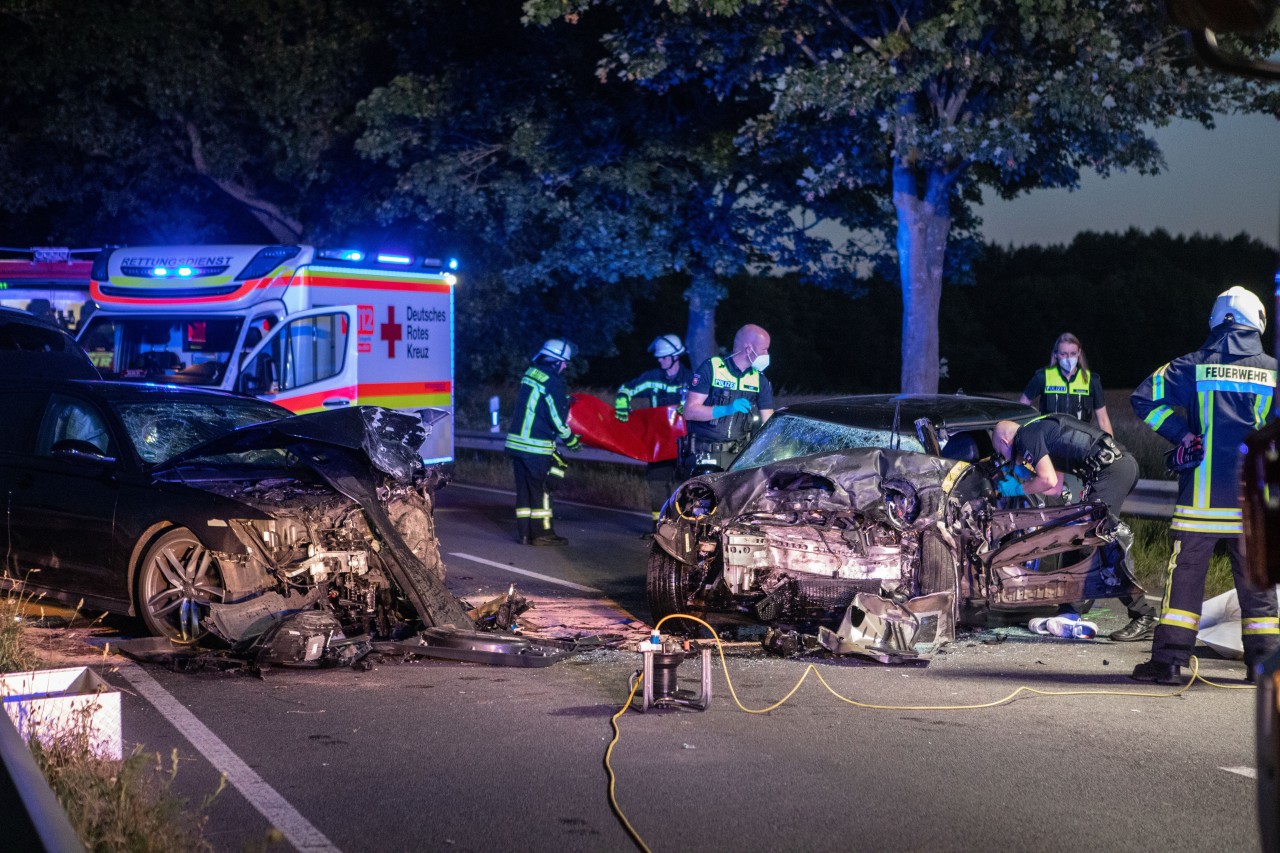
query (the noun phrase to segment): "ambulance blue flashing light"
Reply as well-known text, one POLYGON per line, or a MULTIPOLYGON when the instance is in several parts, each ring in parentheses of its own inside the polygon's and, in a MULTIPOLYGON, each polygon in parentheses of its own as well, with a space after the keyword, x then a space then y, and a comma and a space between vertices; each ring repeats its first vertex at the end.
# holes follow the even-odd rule
POLYGON ((363 251, 355 249, 322 249, 317 252, 317 256, 323 259, 329 259, 353 262, 359 262, 364 260, 366 256, 363 251))
POLYGON ((448 267, 451 271, 455 271, 459 268, 459 263, 457 258, 450 258, 448 261, 448 267))
POLYGON ((167 268, 162 266, 157 266, 153 268, 152 273, 153 276, 162 278, 168 276, 169 272, 167 268))
POLYGON ((407 265, 413 262, 413 258, 410 256, 386 254, 379 253, 376 257, 378 262, 381 263, 407 265))
POLYGON ((179 277, 188 277, 192 276, 194 271, 191 267, 187 266, 182 267, 178 268, 177 273, 179 277))

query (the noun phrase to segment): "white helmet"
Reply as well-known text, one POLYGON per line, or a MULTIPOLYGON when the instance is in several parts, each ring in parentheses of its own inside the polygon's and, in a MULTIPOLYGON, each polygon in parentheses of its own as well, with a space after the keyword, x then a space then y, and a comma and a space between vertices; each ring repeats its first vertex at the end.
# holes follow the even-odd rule
POLYGON ((666 334, 653 339, 647 350, 657 358, 672 357, 677 357, 687 352, 680 338, 674 334, 666 334))
POLYGON ((554 338, 546 340, 539 351, 534 355, 534 360, 544 357, 557 362, 567 362, 573 358, 577 348, 573 343, 565 339, 554 338))
POLYGON ((1213 329, 1225 322, 1228 316, 1232 316, 1235 323, 1249 326, 1260 332, 1264 332, 1266 325, 1266 312, 1262 301, 1252 292, 1240 286, 1233 286, 1219 295, 1215 300, 1208 325, 1213 329))

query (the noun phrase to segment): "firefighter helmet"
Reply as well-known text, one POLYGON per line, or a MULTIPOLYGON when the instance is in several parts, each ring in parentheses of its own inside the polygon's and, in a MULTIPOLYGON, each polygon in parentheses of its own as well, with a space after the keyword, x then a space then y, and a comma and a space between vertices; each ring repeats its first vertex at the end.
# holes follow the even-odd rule
POLYGON ((560 338, 552 338, 545 341, 533 360, 544 358, 558 362, 567 362, 573 358, 576 353, 576 346, 568 340, 560 338))
POLYGON ((672 357, 677 357, 687 352, 680 338, 674 334, 665 334, 653 339, 647 350, 657 358, 672 357))
POLYGON ((1260 332, 1264 332, 1266 325, 1266 312, 1262 301, 1252 292, 1240 286, 1233 286, 1219 295, 1214 302, 1209 323, 1211 329, 1225 322, 1229 315, 1233 317, 1235 323, 1249 326, 1260 332))

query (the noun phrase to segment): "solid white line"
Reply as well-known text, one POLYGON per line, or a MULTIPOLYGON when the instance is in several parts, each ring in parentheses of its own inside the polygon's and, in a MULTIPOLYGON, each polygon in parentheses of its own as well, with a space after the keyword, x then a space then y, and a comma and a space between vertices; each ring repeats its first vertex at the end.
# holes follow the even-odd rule
MULTIPOLYGON (((613 512, 649 519, 652 513, 590 504, 556 498, 554 501, 556 505, 567 505, 595 510, 613 512)), ((514 496, 514 490, 510 490, 456 483, 450 483, 447 488, 455 488, 468 489, 496 494, 514 496)))
POLYGON ((530 577, 547 582, 563 586, 580 591, 598 594, 604 594, 601 590, 587 586, 578 584, 553 577, 464 553, 450 552, 449 556, 457 557, 506 571, 530 577))
POLYGON ((138 665, 124 661, 118 668, 124 678, 184 735, 191 743, 245 798, 258 811, 298 850, 339 852, 337 847, 256 773, 193 714, 138 665))
POLYGON ((1256 768, 1245 766, 1240 766, 1236 767, 1221 767, 1218 769, 1231 773, 1240 775, 1252 779, 1257 779, 1257 773, 1256 768))

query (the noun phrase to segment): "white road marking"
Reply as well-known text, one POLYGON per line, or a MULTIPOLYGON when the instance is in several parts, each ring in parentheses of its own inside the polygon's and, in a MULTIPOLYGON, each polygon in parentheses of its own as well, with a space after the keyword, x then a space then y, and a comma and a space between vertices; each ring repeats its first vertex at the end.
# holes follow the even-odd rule
POLYGON ((1245 766, 1240 766, 1236 767, 1221 767, 1218 769, 1231 773, 1240 775, 1252 779, 1257 779, 1257 773, 1256 768, 1245 766))
POLYGON ((120 663, 119 670, 123 677, 163 715, 245 798, 258 811, 299 851, 330 851, 340 853, 337 847, 243 761, 194 715, 137 664, 120 663))
MULTIPOLYGON (((651 512, 630 510, 584 503, 556 498, 553 502, 557 505, 566 505, 580 507, 595 510, 619 513, 647 519, 651 519, 651 512)), ((511 496, 515 494, 514 490, 501 489, 463 484, 451 483, 447 488, 459 488, 511 496)))
POLYGON ((497 562, 465 553, 455 552, 450 552, 449 556, 456 557, 499 569, 570 588, 579 591, 603 595, 602 590, 564 580, 497 562))

